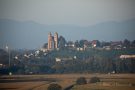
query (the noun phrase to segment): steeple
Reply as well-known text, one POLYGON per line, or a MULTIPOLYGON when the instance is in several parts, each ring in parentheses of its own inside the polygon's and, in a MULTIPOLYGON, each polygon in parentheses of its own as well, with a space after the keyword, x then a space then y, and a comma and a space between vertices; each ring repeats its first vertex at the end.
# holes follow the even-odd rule
POLYGON ((58 34, 59 33, 55 32, 54 37, 54 43, 55 41, 54 45, 55 43, 55 48, 58 48, 58 34))
POLYGON ((48 50, 50 50, 52 45, 51 46, 52 38, 51 32, 49 32, 48 37, 48 50))

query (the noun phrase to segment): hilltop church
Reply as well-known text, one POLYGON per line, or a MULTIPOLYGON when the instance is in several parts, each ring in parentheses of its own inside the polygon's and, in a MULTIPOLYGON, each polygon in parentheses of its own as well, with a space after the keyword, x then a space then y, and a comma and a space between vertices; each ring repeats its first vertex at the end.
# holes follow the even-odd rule
POLYGON ((48 50, 51 50, 59 48, 58 47, 58 33, 56 31, 53 37, 51 33, 51 31, 48 35, 48 50))

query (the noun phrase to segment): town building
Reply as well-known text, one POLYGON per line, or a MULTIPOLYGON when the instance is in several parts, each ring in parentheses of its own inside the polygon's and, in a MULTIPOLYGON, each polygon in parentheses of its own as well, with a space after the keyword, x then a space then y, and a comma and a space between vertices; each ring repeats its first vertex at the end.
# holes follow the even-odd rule
POLYGON ((98 47, 100 46, 100 42, 97 40, 93 40, 92 42, 92 46, 93 48, 98 47))
POLYGON ((120 55, 120 59, 135 59, 135 55, 120 55))

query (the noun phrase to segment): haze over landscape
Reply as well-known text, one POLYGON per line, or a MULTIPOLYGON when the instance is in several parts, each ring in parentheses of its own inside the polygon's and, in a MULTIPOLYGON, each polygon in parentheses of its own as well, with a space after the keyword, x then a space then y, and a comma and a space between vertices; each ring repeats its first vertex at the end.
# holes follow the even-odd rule
POLYGON ((0 0, 0 90, 135 90, 135 0, 0 0))
POLYGON ((24 48, 31 49, 38 48, 42 47, 43 44, 47 42, 47 36, 49 32, 58 32, 60 36, 61 35, 65 37, 65 39, 69 41, 73 41, 83 39, 91 40, 110 41, 117 41, 126 39, 130 40, 134 40, 135 38, 134 33, 135 35, 135 1, 133 0, 101 0, 103 1, 95 0, 42 0, 38 1, 34 0, 25 0, 21 1, 15 0, 0 0, 0 47, 2 48, 7 44, 11 46, 13 48, 24 48))

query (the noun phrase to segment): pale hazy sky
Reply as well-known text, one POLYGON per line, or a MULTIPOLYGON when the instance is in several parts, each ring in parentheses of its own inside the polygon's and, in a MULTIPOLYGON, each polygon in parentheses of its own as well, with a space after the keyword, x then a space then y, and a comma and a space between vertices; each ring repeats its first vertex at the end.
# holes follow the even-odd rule
POLYGON ((50 25, 55 24, 70 24, 82 26, 86 26, 96 24, 101 22, 112 21, 121 21, 135 18, 135 0, 0 0, 0 19, 10 19, 22 21, 34 21, 42 24, 46 24, 50 25))

